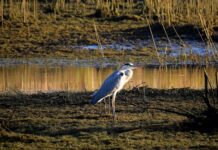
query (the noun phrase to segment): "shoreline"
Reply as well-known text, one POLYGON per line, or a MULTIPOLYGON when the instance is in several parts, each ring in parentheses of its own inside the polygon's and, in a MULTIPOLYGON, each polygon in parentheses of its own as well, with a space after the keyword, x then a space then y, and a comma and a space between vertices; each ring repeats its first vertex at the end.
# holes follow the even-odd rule
MULTIPOLYGON (((53 23, 49 21, 47 25, 42 22, 35 24, 17 26, 16 23, 8 27, 3 28, 0 32, 0 51, 1 49, 0 58, 20 58, 24 57, 29 58, 43 57, 46 58, 53 57, 77 59, 97 59, 102 58, 102 51, 105 57, 110 59, 117 60, 123 59, 124 60, 145 61, 147 62, 158 61, 157 53, 153 45, 151 35, 147 23, 143 21, 126 20, 115 22, 95 19, 97 28, 98 39, 97 39, 93 24, 93 18, 81 18, 71 17, 69 18, 63 18, 53 23), (85 49, 79 47, 91 46, 95 44, 96 49, 85 49), (99 44, 105 46, 104 51, 98 48, 99 44), (116 43, 118 47, 121 43, 120 50, 116 49, 116 43), (140 42, 145 43, 139 46, 140 42), (130 50, 129 48, 133 46, 130 50)), ((215 58, 210 54, 202 54, 202 52, 196 53, 189 53, 190 50, 186 50, 190 45, 185 40, 198 42, 204 44, 199 34, 204 37, 205 41, 204 33, 199 33, 194 25, 180 25, 175 27, 180 37, 178 37, 172 27, 165 28, 168 34, 169 40, 176 42, 179 49, 171 54, 171 53, 174 48, 169 48, 169 45, 168 40, 161 25, 157 23, 151 26, 152 31, 157 43, 157 50, 163 62, 167 62, 168 61, 173 63, 179 60, 178 59, 202 63, 201 60, 207 58, 209 62, 215 58), (168 48, 166 56, 164 53, 164 46, 168 48), (188 51, 187 54, 179 53, 180 49, 183 51, 188 51), (159 43, 164 42, 165 44, 159 45, 159 43), (170 56, 175 54, 177 56, 170 56)), ((216 45, 216 40, 218 36, 218 28, 215 27, 215 36, 214 41, 216 45)), ((212 51, 214 51, 212 46, 212 51)))
POLYGON ((217 117, 213 120, 196 122, 184 115, 179 113, 189 113, 204 114, 205 106, 201 97, 203 93, 198 91, 181 90, 161 91, 145 90, 136 88, 131 91, 122 91, 117 95, 116 108, 117 119, 115 125, 112 124, 112 116, 108 102, 95 105, 90 105, 90 96, 93 92, 72 94, 64 92, 48 94, 43 93, 32 95, 19 94, 15 95, 0 95, 0 111, 1 115, 0 120, 0 134, 1 136, 0 147, 7 148, 55 148, 102 149, 106 148, 133 149, 137 148, 142 149, 145 147, 153 149, 157 147, 161 149, 169 149, 174 148, 178 149, 201 148, 218 148, 217 123, 217 117), (208 144, 208 138, 210 139, 208 144))
MULTIPOLYGON (((203 98, 202 97, 202 95, 204 93, 204 89, 200 89, 182 88, 162 89, 150 88, 146 86, 144 87, 134 87, 131 89, 124 89, 120 92, 119 96, 124 95, 138 94, 147 96, 151 98, 156 98, 160 96, 167 97, 169 96, 173 98, 178 97, 183 97, 184 95, 187 97, 203 98), (201 94, 199 93, 203 93, 201 94), (153 97, 154 96, 156 97, 153 97)), ((37 96, 41 97, 42 96, 54 96, 61 94, 59 95, 72 96, 70 97, 75 96, 77 95, 80 96, 82 95, 88 97, 86 96, 91 96, 94 91, 89 91, 83 92, 85 91, 80 92, 62 91, 61 91, 41 92, 41 91, 34 93, 24 93, 20 91, 8 91, 10 92, 0 93, 0 96, 16 96, 20 94, 22 96, 37 96)), ((212 89, 215 91, 216 89, 217 88, 212 89)), ((208 91, 212 92, 212 90, 210 90, 208 91)))
MULTIPOLYGON (((126 62, 131 62, 131 60, 120 60, 122 61, 113 60, 109 58, 86 59, 76 59, 61 57, 46 57, 48 58, 42 57, 24 58, 20 57, 22 58, 0 58, 0 66, 20 65, 26 64, 27 65, 39 65, 54 66, 54 65, 61 66, 69 66, 88 67, 102 67, 100 68, 109 67, 113 67, 118 66, 126 62)), ((132 61, 134 64, 140 67, 152 68, 167 67, 193 67, 218 67, 218 62, 214 61, 207 64, 202 62, 202 63, 197 62, 197 63, 192 62, 180 63, 166 62, 162 65, 157 62, 155 63, 143 61, 132 61)))

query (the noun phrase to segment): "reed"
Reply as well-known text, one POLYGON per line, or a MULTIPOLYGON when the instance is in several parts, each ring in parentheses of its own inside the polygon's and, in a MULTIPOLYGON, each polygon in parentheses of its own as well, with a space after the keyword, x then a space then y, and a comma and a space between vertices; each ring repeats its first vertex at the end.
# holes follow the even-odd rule
MULTIPOLYGON (((217 99, 218 95, 217 96, 216 98, 214 91, 213 92, 214 87, 212 85, 211 81, 210 81, 206 70, 204 67, 204 75, 205 81, 204 79, 205 84, 204 95, 204 101, 207 106, 208 111, 212 111, 216 110, 217 113, 218 110, 216 108, 217 101, 216 101, 218 98, 217 99), (211 95, 210 93, 211 98, 209 98, 209 89, 211 90, 211 95)), ((215 78, 217 78, 217 74, 215 74, 215 78)))
POLYGON ((207 44, 211 49, 212 57, 215 59, 213 60, 217 60, 217 49, 211 37, 212 33, 211 30, 212 32, 213 27, 208 23, 207 22, 205 18, 206 17, 201 16, 203 15, 199 13, 199 17, 201 24, 201 26, 206 36, 206 40, 207 44))
POLYGON ((33 3, 33 11, 34 19, 37 20, 37 19, 38 11, 37 13, 38 4, 37 0, 34 0, 33 3))
MULTIPOLYGON (((172 49, 172 44, 167 32, 167 31, 163 23, 161 21, 161 24, 163 28, 165 34, 167 38, 170 48, 171 51, 172 49)), ((167 50, 169 50, 168 46, 166 46, 165 51, 165 60, 167 60, 167 50)))
POLYGON ((25 23, 27 20, 28 14, 27 10, 28 12, 27 7, 28 3, 27 5, 28 2, 25 0, 23 0, 21 6, 22 11, 23 15, 23 22, 25 23))
POLYGON ((94 31, 95 29, 96 40, 98 44, 98 48, 101 52, 103 58, 104 56, 104 54, 102 46, 99 35, 97 29, 97 25, 96 27, 95 21, 93 21, 94 31))
POLYGON ((57 14, 55 13, 59 13, 64 10, 65 10, 65 0, 55 0, 53 3, 54 7, 53 5, 54 9, 54 13, 57 14))
POLYGON ((186 48, 188 47, 191 48, 188 44, 183 41, 176 29, 172 24, 173 29, 177 36, 180 41, 180 45, 182 46, 181 51, 181 55, 184 55, 184 61, 182 60, 180 60, 181 62, 186 62, 187 60, 186 48))
MULTIPOLYGON (((206 0, 190 0, 186 1, 176 0, 167 0, 163 1, 157 0, 145 0, 141 1, 127 0, 122 0, 118 1, 114 0, 89 0, 85 1, 77 0, 72 1, 68 0, 51 0, 47 1, 31 0, 0 0, 0 9, 1 27, 4 23, 6 24, 11 21, 16 22, 20 22, 27 23, 36 25, 35 22, 40 21, 44 21, 50 24, 56 19, 61 19, 69 21, 69 22, 73 20, 67 20, 66 17, 72 16, 77 17, 81 20, 86 19, 89 23, 91 20, 89 16, 95 17, 99 17, 101 21, 105 21, 112 20, 117 21, 125 19, 130 19, 137 20, 139 24, 145 24, 151 28, 152 24, 156 23, 160 23, 163 28, 163 32, 171 46, 171 42, 168 35, 167 30, 169 26, 173 27, 179 25, 191 24, 203 30, 204 34, 206 35, 206 39, 205 43, 209 44, 210 48, 206 48, 207 51, 214 49, 210 52, 208 54, 212 53, 213 60, 217 60, 218 56, 217 49, 211 37, 213 34, 214 27, 218 26, 217 16, 218 12, 218 1, 216 0, 204 1, 206 0)), ((182 53, 181 61, 186 61, 190 57, 186 53, 185 49, 189 47, 192 54, 192 48, 187 45, 181 38, 179 34, 175 31, 177 35, 181 42, 181 45, 185 46, 183 49, 181 46, 181 55, 182 53)), ((159 62, 163 61, 162 56, 158 54, 158 50, 156 49, 157 58, 159 62)), ((152 39, 155 46, 155 40, 150 30, 152 39)), ((137 22, 134 28, 132 24, 132 29, 137 29, 137 22)), ((165 50, 165 59, 167 59, 167 54, 166 56, 167 47, 165 50)), ((119 22, 120 24, 125 25, 126 22, 119 22)), ((101 28, 98 32, 105 30, 101 28)), ((210 62, 207 58, 205 62, 210 62)), ((89 25, 92 26, 92 21, 89 25)), ((45 26, 42 27, 46 30, 45 26)), ((93 33, 96 34, 97 32, 93 33)))
MULTIPOLYGON (((33 16, 36 20, 38 13, 43 11, 45 5, 51 5, 54 13, 54 15, 59 14, 66 11, 74 12, 74 14, 78 14, 83 15, 90 13, 93 9, 97 10, 101 12, 101 17, 107 17, 127 15, 137 14, 138 15, 146 15, 150 21, 153 17, 158 16, 158 21, 163 23, 169 25, 177 23, 187 23, 199 25, 202 23, 199 19, 199 14, 205 18, 207 24, 210 29, 217 25, 218 1, 216 0, 204 1, 206 0, 191 0, 187 1, 175 0, 167 0, 163 1, 157 0, 146 0, 142 1, 126 0, 122 0, 118 1, 114 0, 93 0, 85 1, 77 0, 73 1, 59 0, 50 1, 26 0, 6 0, 8 1, 1 0, 1 10, 0 14, 2 19, 4 19, 3 12, 7 14, 12 19, 18 19, 22 14, 22 21, 27 21, 29 16, 33 16)), ((40 15, 44 15, 42 12, 40 15)))
POLYGON ((216 23, 216 19, 218 8, 218 1, 216 0, 204 1, 206 0, 197 0, 199 1, 193 0, 186 1, 176 0, 167 0, 163 1, 157 0, 144 0, 144 7, 147 7, 143 10, 147 10, 147 12, 150 16, 155 15, 160 15, 160 19, 164 22, 170 25, 173 23, 181 21, 188 23, 195 24, 200 24, 200 22, 198 18, 198 13, 200 13, 207 18, 207 22, 212 26, 216 23))
POLYGON ((215 74, 216 80, 216 89, 217 101, 217 105, 218 103, 218 72, 217 70, 215 74))
POLYGON ((1 15, 0 13, 1 17, 1 25, 3 28, 4 16, 4 0, 1 0, 1 4, 0 11, 1 15))
POLYGON ((148 19, 146 18, 149 28, 149 29, 152 39, 155 51, 156 51, 156 54, 159 62, 162 66, 163 63, 160 57, 160 55, 157 49, 157 48, 154 37, 152 30, 150 26, 150 23, 148 19))

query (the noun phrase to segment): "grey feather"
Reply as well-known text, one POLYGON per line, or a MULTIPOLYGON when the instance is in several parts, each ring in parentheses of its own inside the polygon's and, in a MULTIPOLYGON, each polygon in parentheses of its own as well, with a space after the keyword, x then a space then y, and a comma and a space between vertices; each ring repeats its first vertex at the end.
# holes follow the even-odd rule
POLYGON ((126 70, 125 73, 126 76, 130 76, 130 70, 126 70))
POLYGON ((104 82, 99 90, 95 93, 93 95, 91 102, 93 104, 95 104, 100 101, 104 98, 111 95, 113 91, 117 89, 119 85, 120 80, 123 74, 123 73, 118 72, 120 71, 116 71, 108 77, 104 82))

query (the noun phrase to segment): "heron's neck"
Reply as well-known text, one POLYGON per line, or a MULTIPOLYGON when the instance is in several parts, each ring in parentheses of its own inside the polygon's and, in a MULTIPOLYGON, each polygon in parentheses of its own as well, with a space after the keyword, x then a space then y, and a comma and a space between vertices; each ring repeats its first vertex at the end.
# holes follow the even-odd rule
POLYGON ((128 68, 122 68, 119 70, 124 71, 131 70, 132 72, 132 69, 128 68))
POLYGON ((132 76, 133 72, 133 70, 131 69, 122 69, 119 71, 123 72, 126 76, 132 76))

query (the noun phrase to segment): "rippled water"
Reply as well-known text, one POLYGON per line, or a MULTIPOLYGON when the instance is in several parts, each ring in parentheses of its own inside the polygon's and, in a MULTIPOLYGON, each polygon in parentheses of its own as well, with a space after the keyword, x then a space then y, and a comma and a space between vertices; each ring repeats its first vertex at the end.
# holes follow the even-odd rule
MULTIPOLYGON (((0 92, 12 91, 16 90, 24 92, 36 92, 40 91, 44 92, 59 91, 92 91, 98 89, 107 76, 111 74, 117 68, 111 67, 100 67, 71 65, 50 65, 28 64, 14 64, 10 65, 0 65, 0 92)), ((160 89, 181 88, 188 87, 194 89, 199 89, 203 88, 204 84, 203 67, 185 67, 175 68, 171 67, 165 68, 146 68, 142 67, 134 70, 134 75, 132 79, 125 88, 130 89, 135 86, 141 85, 147 85, 148 87, 160 89)), ((210 78, 212 84, 215 85, 215 73, 218 68, 210 67, 206 69, 210 78)))

